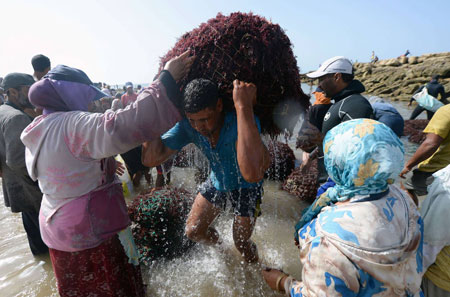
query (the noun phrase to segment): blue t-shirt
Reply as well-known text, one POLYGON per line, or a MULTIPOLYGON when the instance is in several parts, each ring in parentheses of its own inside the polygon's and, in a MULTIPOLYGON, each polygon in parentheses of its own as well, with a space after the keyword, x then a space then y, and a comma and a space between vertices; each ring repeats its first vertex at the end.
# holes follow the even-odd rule
MULTIPOLYGON (((199 148, 209 161, 211 169, 210 179, 217 190, 222 191, 226 191, 235 190, 241 188, 250 188, 262 184, 262 180, 258 183, 248 183, 243 177, 240 171, 237 159, 237 150, 236 146, 237 136, 237 118, 235 112, 230 112, 225 115, 224 122, 215 148, 212 148, 207 138, 203 136, 199 133, 190 125, 188 120, 184 119, 178 123, 171 129, 161 136, 162 141, 164 145, 173 150, 180 150, 189 143, 193 143, 199 148)), ((261 131, 259 119, 255 116, 255 121, 257 125, 259 132, 261 131)))

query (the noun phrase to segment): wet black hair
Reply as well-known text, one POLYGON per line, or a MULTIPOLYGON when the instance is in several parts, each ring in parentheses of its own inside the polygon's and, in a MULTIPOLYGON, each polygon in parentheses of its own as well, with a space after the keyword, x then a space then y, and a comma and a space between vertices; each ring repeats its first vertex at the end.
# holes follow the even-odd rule
POLYGON ((188 83, 188 84, 185 88, 183 95, 183 107, 185 112, 192 113, 196 113, 207 108, 213 108, 216 106, 218 99, 218 89, 217 84, 207 79, 199 78, 200 79, 195 79, 188 83))

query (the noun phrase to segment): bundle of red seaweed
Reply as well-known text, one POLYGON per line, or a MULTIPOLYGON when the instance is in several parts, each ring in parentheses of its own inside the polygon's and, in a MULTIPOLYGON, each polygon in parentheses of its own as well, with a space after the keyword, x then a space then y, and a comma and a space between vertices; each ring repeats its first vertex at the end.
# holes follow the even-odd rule
POLYGON ((257 87, 257 103, 255 107, 255 112, 260 118, 263 133, 278 134, 286 129, 292 130, 302 109, 309 107, 309 97, 304 94, 300 86, 300 77, 296 59, 291 48, 291 42, 279 25, 271 23, 264 18, 250 13, 248 14, 237 12, 226 16, 219 13, 216 17, 202 24, 197 28, 183 35, 174 46, 161 60, 161 70, 167 61, 189 49, 196 58, 188 76, 180 83, 182 90, 190 80, 197 78, 207 78, 217 83, 219 88, 219 95, 224 101, 225 110, 233 110, 232 91, 232 82, 236 79, 254 83, 257 87))
POLYGON ((405 120, 404 129, 404 135, 407 136, 409 141, 417 144, 421 144, 425 139, 426 135, 423 131, 427 125, 429 121, 430 120, 420 119, 415 119, 413 120, 405 120))
POLYGON ((295 166, 295 156, 293 150, 287 144, 277 141, 270 141, 268 144, 268 149, 270 156, 271 160, 271 164, 265 174, 265 178, 277 181, 284 181, 291 173, 295 166))
POLYGON ((316 196, 319 185, 317 180, 318 174, 317 159, 315 159, 310 166, 307 170, 301 167, 296 168, 288 177, 283 184, 282 189, 296 196, 302 200, 311 203, 313 202, 316 196))
POLYGON ((148 265, 153 261, 162 257, 170 259, 181 254, 189 249, 194 244, 184 235, 185 222, 193 202, 193 195, 185 190, 178 188, 173 188, 168 187, 160 189, 151 190, 136 197, 128 208, 128 213, 133 223, 132 226, 133 235, 140 255, 140 262, 148 265))

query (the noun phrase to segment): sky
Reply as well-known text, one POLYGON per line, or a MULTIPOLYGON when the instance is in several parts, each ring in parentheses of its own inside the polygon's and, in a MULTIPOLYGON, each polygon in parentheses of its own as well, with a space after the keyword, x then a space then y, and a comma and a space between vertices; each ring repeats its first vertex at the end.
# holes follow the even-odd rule
POLYGON ((173 47, 179 37, 221 12, 225 15, 238 11, 255 13, 281 26, 291 41, 302 74, 316 69, 320 63, 331 57, 341 55, 358 62, 369 62, 373 50, 380 59, 396 58, 408 49, 412 55, 450 51, 450 25, 448 19, 450 1, 446 0, 356 0, 260 1, 231 0, 225 1, 193 1, 83 0, 72 1, 60 0, 0 0, 1 13, 0 62, 0 77, 12 72, 23 72, 32 74, 31 57, 36 54, 43 54, 49 57, 53 66, 63 64, 84 70, 93 82, 104 82, 113 85, 131 81, 136 84, 150 82, 159 68, 159 59, 173 47))

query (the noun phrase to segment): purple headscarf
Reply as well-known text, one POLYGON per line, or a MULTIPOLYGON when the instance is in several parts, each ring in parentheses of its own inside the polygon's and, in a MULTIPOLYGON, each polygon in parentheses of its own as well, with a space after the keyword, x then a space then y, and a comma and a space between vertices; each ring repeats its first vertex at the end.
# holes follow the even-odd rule
POLYGON ((88 111, 88 106, 96 97, 97 91, 89 85, 81 83, 59 80, 54 80, 49 78, 45 78, 32 85, 29 91, 29 100, 35 107, 43 109, 43 113, 44 115, 59 111, 73 111, 77 110, 82 111, 88 111))

